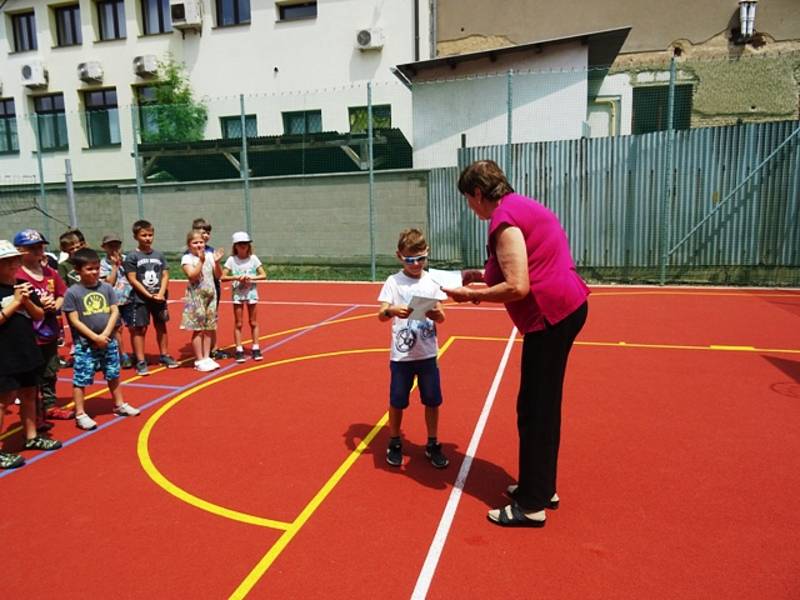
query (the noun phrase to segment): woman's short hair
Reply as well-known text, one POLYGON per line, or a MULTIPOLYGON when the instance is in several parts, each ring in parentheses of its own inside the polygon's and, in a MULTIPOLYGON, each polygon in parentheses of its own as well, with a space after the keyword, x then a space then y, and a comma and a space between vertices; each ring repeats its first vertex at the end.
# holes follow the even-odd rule
POLYGON ((461 193, 473 195, 476 188, 480 189, 484 199, 495 201, 514 191, 501 168, 493 160, 480 160, 471 164, 461 173, 458 183, 458 188, 461 193))

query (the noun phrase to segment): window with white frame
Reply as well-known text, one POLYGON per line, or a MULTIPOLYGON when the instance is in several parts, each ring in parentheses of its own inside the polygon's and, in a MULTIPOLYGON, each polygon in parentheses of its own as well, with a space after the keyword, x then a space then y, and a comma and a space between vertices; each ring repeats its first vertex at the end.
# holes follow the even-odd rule
POLYGON ((39 147, 43 152, 50 151, 64 150, 68 148, 68 143, 64 97, 62 93, 34 97, 34 108, 36 115, 36 127, 38 131, 39 147))
POLYGON ((90 147, 94 148, 120 145, 119 115, 116 90, 112 89, 96 90, 84 92, 84 100, 87 136, 90 147))

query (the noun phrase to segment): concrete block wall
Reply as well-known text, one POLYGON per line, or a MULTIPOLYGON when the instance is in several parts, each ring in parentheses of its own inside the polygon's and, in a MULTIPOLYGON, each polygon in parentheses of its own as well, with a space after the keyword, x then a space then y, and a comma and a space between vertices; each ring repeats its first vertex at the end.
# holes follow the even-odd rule
MULTIPOLYGON (((370 256, 368 175, 358 173, 298 177, 260 178, 251 181, 252 231, 256 252, 264 261, 287 264, 369 264, 370 256)), ((246 224, 243 186, 240 181, 228 182, 202 182, 187 184, 162 184, 146 186, 143 196, 145 218, 154 223, 156 230, 156 247, 168 252, 180 251, 185 246, 185 237, 194 218, 201 217, 213 223, 211 245, 222 246, 229 253, 232 232, 244 229, 246 224)), ((380 262, 392 262, 399 230, 409 227, 427 228, 427 171, 404 170, 375 173, 374 198, 375 249, 380 262)), ((126 186, 120 193, 123 228, 128 233, 139 214, 135 187, 126 186)))

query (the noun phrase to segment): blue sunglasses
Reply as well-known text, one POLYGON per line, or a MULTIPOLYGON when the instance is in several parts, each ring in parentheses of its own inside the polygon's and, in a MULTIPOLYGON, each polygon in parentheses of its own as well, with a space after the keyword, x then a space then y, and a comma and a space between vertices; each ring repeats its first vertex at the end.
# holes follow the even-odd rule
POLYGON ((405 264, 413 265, 427 260, 428 256, 426 253, 422 255, 410 257, 404 256, 403 255, 402 259, 405 264))

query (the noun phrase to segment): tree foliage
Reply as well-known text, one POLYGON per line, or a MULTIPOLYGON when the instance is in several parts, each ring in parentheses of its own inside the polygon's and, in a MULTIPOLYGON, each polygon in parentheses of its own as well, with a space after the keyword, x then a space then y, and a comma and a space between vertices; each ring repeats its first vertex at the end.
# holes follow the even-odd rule
POLYGON ((203 139, 208 116, 208 109, 204 102, 195 99, 184 66, 169 56, 159 63, 158 76, 153 103, 142 107, 142 139, 148 143, 197 141, 203 139))

